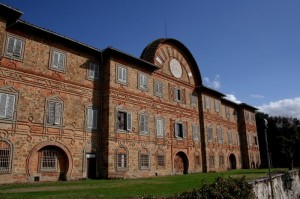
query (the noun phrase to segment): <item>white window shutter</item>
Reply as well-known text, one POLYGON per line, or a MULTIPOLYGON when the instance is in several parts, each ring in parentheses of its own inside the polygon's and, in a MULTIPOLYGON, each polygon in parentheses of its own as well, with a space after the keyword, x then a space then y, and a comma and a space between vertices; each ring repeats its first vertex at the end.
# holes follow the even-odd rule
POLYGON ((127 129, 129 132, 132 128, 132 114, 131 113, 127 113, 127 129))
POLYGON ((175 132, 175 136, 176 138, 179 137, 179 133, 180 131, 179 126, 176 122, 174 125, 175 132))
POLYGON ((59 53, 58 67, 60 70, 64 70, 65 60, 65 55, 63 53, 59 53))
POLYGON ((145 115, 144 118, 145 121, 144 122, 145 127, 144 131, 147 132, 148 132, 148 119, 149 117, 145 115))
POLYGON ((93 118, 93 122, 92 125, 93 123, 92 127, 93 129, 97 129, 97 110, 93 110, 93 116, 92 120, 93 118))
POLYGON ((90 108, 88 108, 87 111, 87 127, 88 129, 92 129, 93 125, 93 110, 90 108))
POLYGON ((55 104, 55 116, 54 123, 55 125, 59 125, 61 121, 61 118, 62 104, 58 102, 56 103, 55 104))
POLYGON ((182 130, 183 138, 186 138, 186 128, 184 124, 182 124, 182 130))
POLYGON ((94 78, 97 79, 99 78, 99 65, 93 64, 94 66, 94 78))
POLYGON ((6 118, 13 118, 14 109, 15 99, 15 95, 8 95, 7 101, 6 114, 6 118))
POLYGON ((15 39, 11 37, 8 38, 7 50, 7 54, 13 55, 14 51, 15 39))
POLYGON ((55 112, 55 102, 49 102, 48 107, 48 123, 50 124, 54 124, 55 112))
POLYGON ((1 93, 0 94, 0 116, 1 118, 5 118, 6 116, 6 108, 7 94, 1 93))
POLYGON ((95 77, 95 65, 91 63, 89 63, 88 77, 92 79, 95 77))
POLYGON ((127 82, 127 69, 125 68, 123 68, 123 81, 126 82, 127 82))
POLYGON ((21 55, 22 45, 22 41, 18 39, 16 39, 14 51, 14 55, 20 57, 21 55))
POLYGON ((52 60, 52 64, 53 68, 54 68, 58 69, 59 61, 59 56, 58 52, 54 51, 53 50, 52 60))

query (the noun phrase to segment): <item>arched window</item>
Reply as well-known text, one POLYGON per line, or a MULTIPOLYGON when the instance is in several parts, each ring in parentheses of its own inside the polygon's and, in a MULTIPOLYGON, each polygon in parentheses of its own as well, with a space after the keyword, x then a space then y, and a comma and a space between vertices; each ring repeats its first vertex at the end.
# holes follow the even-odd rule
POLYGON ((54 147, 49 146, 42 148, 39 152, 39 161, 40 165, 39 170, 42 171, 57 171, 58 169, 58 150, 54 147))
POLYGON ((139 153, 139 161, 140 169, 142 170, 151 168, 150 167, 150 157, 149 153, 146 149, 142 149, 139 153))
POLYGON ((116 154, 117 162, 116 160, 117 164, 117 168, 118 170, 127 169, 128 167, 128 155, 126 147, 122 146, 123 147, 119 147, 117 150, 116 154))
POLYGON ((0 173, 7 173, 11 172, 12 154, 12 145, 8 142, 4 140, 0 140, 0 173))
POLYGON ((160 150, 157 154, 157 164, 159 168, 165 167, 165 156, 163 152, 161 151, 160 150))

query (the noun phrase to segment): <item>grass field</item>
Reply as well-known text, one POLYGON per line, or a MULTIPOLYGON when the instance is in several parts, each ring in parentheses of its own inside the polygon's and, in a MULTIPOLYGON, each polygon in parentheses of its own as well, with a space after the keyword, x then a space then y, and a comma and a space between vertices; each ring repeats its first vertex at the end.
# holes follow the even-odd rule
POLYGON ((189 189, 199 188, 204 181, 211 182, 218 176, 229 177, 227 176, 238 177, 246 176, 247 181, 267 176, 267 169, 257 169, 255 170, 234 170, 218 173, 204 173, 198 174, 180 175, 159 177, 155 177, 139 179, 113 180, 86 180, 62 182, 51 182, 23 184, 1 185, 0 188, 0 199, 21 198, 27 199, 46 198, 57 199, 62 198, 66 199, 85 198, 128 198, 134 196, 152 195, 155 196, 168 196, 176 194, 174 193, 179 193, 189 189))

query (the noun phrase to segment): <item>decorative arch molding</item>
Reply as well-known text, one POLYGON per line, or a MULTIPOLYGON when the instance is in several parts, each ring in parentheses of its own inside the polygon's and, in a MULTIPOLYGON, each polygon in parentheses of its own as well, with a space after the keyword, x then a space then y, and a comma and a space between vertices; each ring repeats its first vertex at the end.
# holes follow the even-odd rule
POLYGON ((13 168, 12 169, 13 164, 12 163, 13 159, 14 147, 13 143, 9 140, 8 139, 4 139, 0 137, 0 148, 1 150, 5 150, 7 155, 8 152, 9 154, 9 158, 10 158, 8 163, 8 167, 5 167, 5 169, 3 173, 11 173, 13 168))
POLYGON ((178 150, 175 154, 173 158, 173 170, 175 174, 187 174, 189 169, 189 160, 186 152, 182 151, 183 150, 178 150))
POLYGON ((48 141, 40 143, 37 145, 30 151, 26 161, 26 170, 27 176, 29 179, 34 177, 34 173, 35 174, 32 168, 33 168, 33 164, 37 162, 33 161, 32 160, 34 155, 38 153, 38 151, 47 146, 53 146, 57 147, 63 151, 67 157, 68 159, 68 166, 66 176, 67 180, 68 178, 69 180, 73 170, 73 159, 71 153, 68 148, 61 143, 57 142, 48 141))

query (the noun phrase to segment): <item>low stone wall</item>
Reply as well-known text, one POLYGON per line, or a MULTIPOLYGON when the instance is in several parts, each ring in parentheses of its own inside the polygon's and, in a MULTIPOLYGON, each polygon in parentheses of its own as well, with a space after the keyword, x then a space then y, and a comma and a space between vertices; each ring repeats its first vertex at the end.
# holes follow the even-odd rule
MULTIPOLYGON (((272 176, 273 189, 274 199, 299 199, 300 197, 300 187, 299 172, 298 170, 294 170, 289 172, 293 180, 292 181, 291 190, 285 190, 283 186, 283 182, 282 179, 283 174, 279 174, 275 175, 272 176)), ((271 188, 268 177, 263 179, 256 180, 249 182, 253 185, 253 189, 258 199, 267 199, 272 198, 271 195, 271 188)))

